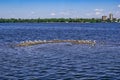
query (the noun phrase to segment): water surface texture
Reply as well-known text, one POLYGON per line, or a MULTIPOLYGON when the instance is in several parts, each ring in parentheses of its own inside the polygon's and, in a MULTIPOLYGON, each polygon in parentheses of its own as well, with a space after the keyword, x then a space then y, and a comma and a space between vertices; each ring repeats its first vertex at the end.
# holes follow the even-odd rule
POLYGON ((94 24, 89 23, 85 24, 79 23, 39 23, 40 24, 34 23, 1 23, 0 26, 0 79, 3 80, 19 80, 17 79, 26 80, 120 80, 120 24, 118 23, 92 23, 94 24), (34 41, 35 40, 54 40, 52 39, 66 40, 70 39, 71 40, 96 40, 97 44, 95 46, 87 45, 79 45, 75 44, 65 43, 44 44, 31 46, 23 47, 17 47, 14 45, 22 41, 30 40, 34 41))

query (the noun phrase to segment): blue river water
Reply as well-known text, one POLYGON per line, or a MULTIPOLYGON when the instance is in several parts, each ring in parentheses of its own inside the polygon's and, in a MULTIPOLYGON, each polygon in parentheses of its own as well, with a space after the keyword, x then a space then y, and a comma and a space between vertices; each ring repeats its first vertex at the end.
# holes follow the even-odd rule
POLYGON ((120 24, 118 23, 0 23, 0 80, 120 80, 120 24), (79 45, 75 44, 65 43, 55 43, 35 45, 34 46, 20 47, 14 46, 17 44, 21 42, 22 41, 33 40, 31 41, 38 40, 54 40, 52 39, 66 40, 70 39, 71 40, 96 40, 97 44, 95 46, 79 44, 79 45))

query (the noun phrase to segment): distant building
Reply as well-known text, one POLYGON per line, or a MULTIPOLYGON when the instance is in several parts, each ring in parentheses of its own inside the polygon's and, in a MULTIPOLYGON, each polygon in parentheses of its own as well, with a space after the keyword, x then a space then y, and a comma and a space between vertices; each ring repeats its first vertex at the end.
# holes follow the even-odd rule
POLYGON ((113 14, 109 14, 109 20, 111 20, 112 22, 113 18, 113 14))
POLYGON ((107 16, 102 16, 102 20, 105 21, 107 20, 107 16))
POLYGON ((114 18, 112 13, 110 13, 108 19, 107 16, 102 16, 102 21, 105 22, 116 22, 120 21, 116 18, 114 18))

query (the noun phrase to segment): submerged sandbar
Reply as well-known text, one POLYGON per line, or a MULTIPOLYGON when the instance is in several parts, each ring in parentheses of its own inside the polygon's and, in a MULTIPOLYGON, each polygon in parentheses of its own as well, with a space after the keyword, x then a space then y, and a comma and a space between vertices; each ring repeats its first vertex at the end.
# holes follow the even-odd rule
POLYGON ((21 42, 18 44, 17 45, 18 47, 29 46, 41 44, 56 43, 66 43, 79 44, 84 44, 95 45, 96 43, 96 41, 95 40, 91 41, 93 40, 36 40, 34 41, 25 41, 21 42))

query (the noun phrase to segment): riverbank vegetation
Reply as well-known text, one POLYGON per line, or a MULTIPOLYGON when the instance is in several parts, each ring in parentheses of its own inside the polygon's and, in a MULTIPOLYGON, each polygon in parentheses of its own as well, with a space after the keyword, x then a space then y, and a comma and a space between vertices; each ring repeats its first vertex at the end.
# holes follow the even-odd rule
POLYGON ((107 22, 120 22, 120 19, 116 20, 116 19, 112 21, 108 20, 104 21, 101 20, 103 19, 94 19, 96 18, 87 19, 83 18, 85 19, 81 18, 50 18, 40 19, 42 18, 34 19, 25 19, 17 18, 19 19, 12 18, 8 19, 0 18, 0 23, 35 23, 48 22, 66 22, 66 23, 70 22, 74 22, 87 23, 94 23, 107 22))

